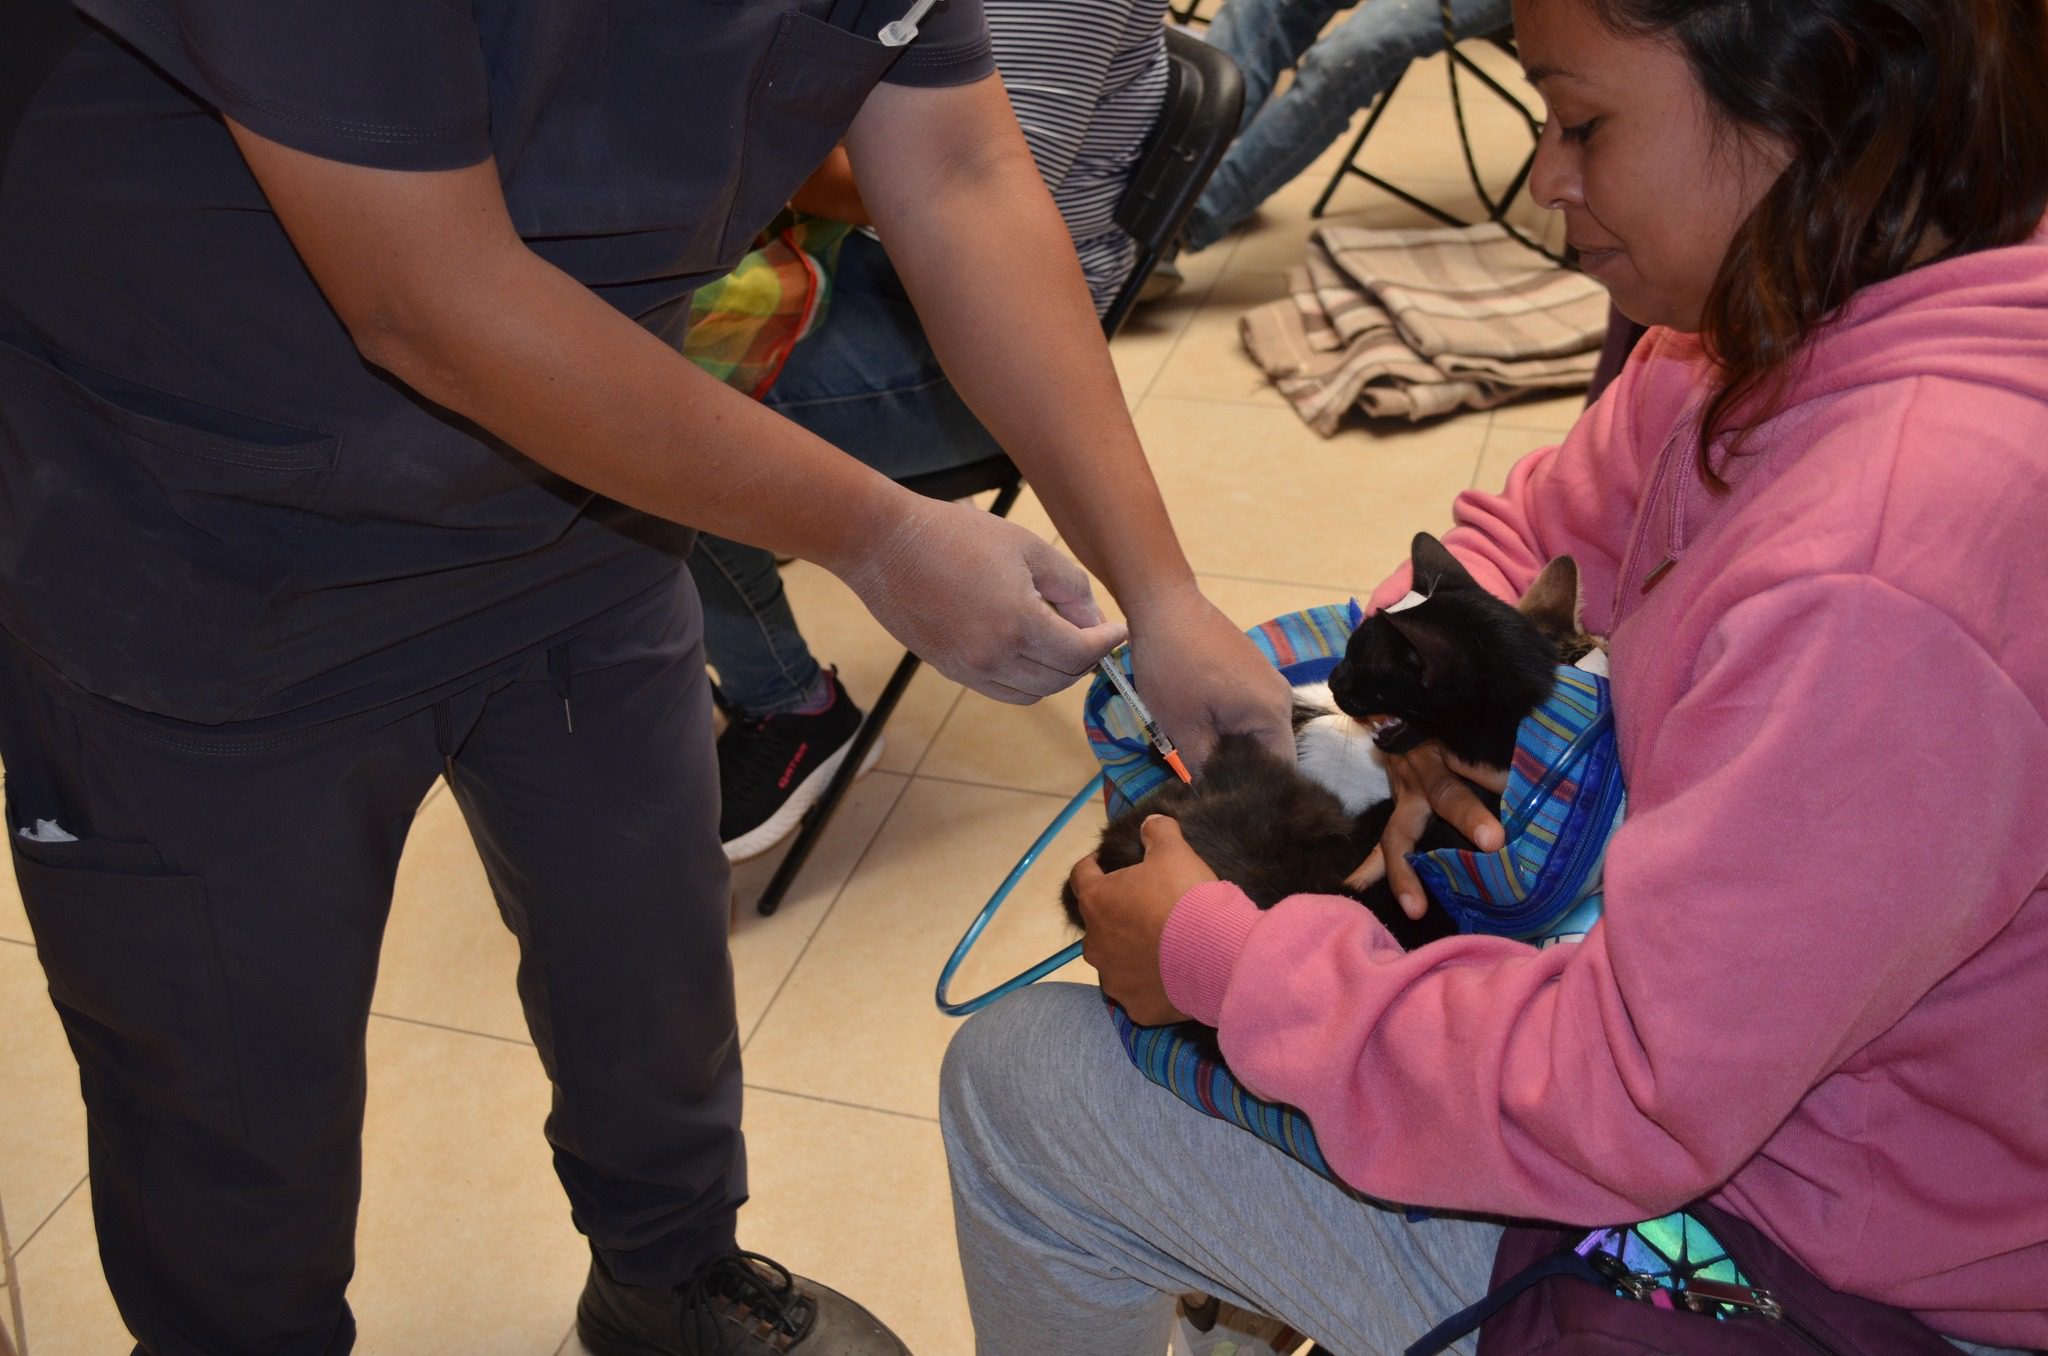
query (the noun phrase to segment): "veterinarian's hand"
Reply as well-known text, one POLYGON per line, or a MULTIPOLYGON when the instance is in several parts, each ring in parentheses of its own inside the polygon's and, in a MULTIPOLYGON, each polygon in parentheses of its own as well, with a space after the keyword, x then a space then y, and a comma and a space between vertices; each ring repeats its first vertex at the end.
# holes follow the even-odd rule
POLYGON ((1295 757, 1291 720, 1292 697, 1288 684, 1241 630, 1197 590, 1191 586, 1127 609, 1132 634, 1133 668, 1139 693, 1192 770, 1199 772, 1220 734, 1237 733, 1253 735, 1291 764, 1295 757))
POLYGON ((1386 876, 1405 914, 1413 920, 1423 917, 1427 898, 1419 878, 1406 861, 1433 816, 1443 819, 1482 851, 1497 851, 1504 843, 1503 827, 1472 789, 1475 784, 1499 793, 1506 788, 1507 770, 1467 763, 1444 751, 1434 740, 1403 754, 1386 756, 1385 763, 1396 804, 1378 846, 1346 883, 1360 889, 1386 876))
POLYGON ((1188 889, 1218 877, 1184 840, 1177 822, 1168 815, 1152 815, 1140 826, 1146 857, 1132 866, 1104 874, 1093 854, 1077 863, 1069 877, 1085 924, 1084 957, 1098 972, 1103 992, 1123 1006, 1133 1021, 1142 1025, 1162 1025, 1187 1018, 1167 998, 1159 966, 1160 942, 1168 916, 1188 889))
POLYGON ((1082 568, 1035 534, 977 508, 905 494, 904 510, 890 533, 838 573, 875 617, 900 641, 943 674, 983 694, 1012 704, 1028 704, 1067 687, 1124 639, 1125 626, 1104 620, 1082 568))

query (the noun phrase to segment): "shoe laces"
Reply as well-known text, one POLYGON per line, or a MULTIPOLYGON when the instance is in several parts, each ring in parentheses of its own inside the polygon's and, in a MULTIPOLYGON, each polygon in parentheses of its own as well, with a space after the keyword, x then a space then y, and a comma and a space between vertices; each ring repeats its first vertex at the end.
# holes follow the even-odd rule
MULTIPOLYGON (((742 797, 767 793, 784 774, 795 747, 808 737, 803 728, 817 718, 790 713, 776 713, 757 716, 734 710, 729 713, 730 724, 720 742, 718 757, 723 777, 733 792, 742 797)), ((841 699, 834 681, 834 703, 841 699)))
POLYGON ((779 715, 752 716, 739 714, 721 741, 718 755, 722 773, 731 791, 743 798, 766 793, 785 772, 795 742, 773 727, 789 719, 779 715))
POLYGON ((809 1333, 816 1320, 816 1302, 796 1289, 793 1274, 775 1261, 757 1253, 737 1250, 709 1261, 680 1291, 683 1335, 687 1343, 708 1329, 716 1337, 716 1351, 732 1351, 728 1322, 776 1350, 787 1350, 809 1333))

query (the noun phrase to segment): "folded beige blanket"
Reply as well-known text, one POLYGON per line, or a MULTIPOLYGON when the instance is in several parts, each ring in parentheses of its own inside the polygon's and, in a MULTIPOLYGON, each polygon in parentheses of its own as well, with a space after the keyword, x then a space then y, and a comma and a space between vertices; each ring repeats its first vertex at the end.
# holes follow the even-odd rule
POLYGON ((1311 233, 1304 267, 1289 270, 1289 298, 1252 309, 1239 322, 1247 352, 1314 429, 1328 437, 1354 403, 1370 415, 1423 419, 1462 407, 1489 408, 1534 390, 1583 388, 1591 377, 1605 331, 1608 301, 1604 289, 1580 273, 1557 267, 1492 223, 1472 227, 1383 230, 1327 225, 1311 233))

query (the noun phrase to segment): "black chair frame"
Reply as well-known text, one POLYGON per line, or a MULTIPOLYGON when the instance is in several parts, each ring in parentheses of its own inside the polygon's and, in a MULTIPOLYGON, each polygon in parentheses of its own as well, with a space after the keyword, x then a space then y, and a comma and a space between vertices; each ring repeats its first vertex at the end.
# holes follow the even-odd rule
MULTIPOLYGON (((1562 265, 1569 262, 1505 218, 1514 200, 1530 178, 1544 120, 1461 49, 1450 29, 1449 3, 1443 0, 1448 75, 1459 141, 1467 176, 1488 221, 1500 225, 1525 246, 1562 265), (1503 191, 1496 197, 1488 189, 1478 169, 1465 114, 1459 72, 1471 75, 1520 116, 1531 136, 1531 149, 1503 191)), ((1311 210, 1312 218, 1321 218, 1336 190, 1347 177, 1357 177, 1448 226, 1461 227, 1473 224, 1358 165, 1361 151, 1405 79, 1405 71, 1382 94, 1311 210)), ((1512 35, 1494 34, 1483 39, 1512 58, 1519 59, 1512 35)))
MULTIPOLYGON (((1139 251, 1130 273, 1101 320, 1105 338, 1114 337, 1136 303, 1140 289, 1160 260, 1167 256, 1189 211, 1235 134, 1243 102, 1242 78, 1230 56, 1175 27, 1165 30, 1170 80, 1163 108, 1115 214, 1117 222, 1137 243, 1139 251)), ((918 656, 906 652, 867 714, 824 792, 807 812, 789 848, 755 905, 759 915, 775 913, 919 668, 918 656)), ((903 480, 905 487, 929 497, 953 500, 994 490, 993 513, 1005 517, 1022 491, 1022 474, 1007 455, 997 456, 903 480)))

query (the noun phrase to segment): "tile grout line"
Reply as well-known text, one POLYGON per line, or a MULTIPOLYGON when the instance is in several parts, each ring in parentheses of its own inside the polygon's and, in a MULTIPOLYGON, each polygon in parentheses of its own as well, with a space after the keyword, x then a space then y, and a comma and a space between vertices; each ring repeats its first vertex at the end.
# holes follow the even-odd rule
POLYGON ((898 808, 907 789, 915 779, 914 775, 895 774, 903 777, 898 790, 817 921, 748 1031, 740 1039, 740 1049, 742 1056, 769 1016, 832 914, 898 808))
MULTIPOLYGON (((905 775, 910 778, 915 778, 941 739, 945 730, 957 713, 958 708, 968 689, 941 674, 937 675, 953 685, 954 693, 929 740, 905 775)), ((921 665, 922 668, 929 669, 930 665, 921 665)))
POLYGON ((761 1084, 745 1083, 748 1091, 772 1094, 815 1103, 874 1113, 927 1124, 937 1124, 939 1119, 935 1113, 927 1115, 784 1089, 761 1084))
POLYGON ((920 779, 944 785, 1009 792, 1060 801, 1071 800, 1076 793, 1072 791, 1046 791, 1035 788, 1001 784, 964 778, 929 774, 920 779))
POLYGON ((1166 352, 1147 380, 1143 389, 1129 403, 1132 417, 1150 399, 1159 380, 1171 365, 1196 316, 1202 312, 1222 280, 1243 239, 1242 228, 1232 233, 1230 249, 1223 257, 1214 276, 1198 296, 1188 297, 1193 304, 1188 306, 1166 352))
POLYGON ((63 1209, 86 1185, 89 1180, 89 1175, 81 1176, 78 1181, 29 1233, 18 1243, 14 1244, 10 1254, 18 1260, 25 1251, 63 1209))
POLYGON ((515 1038, 491 1032, 479 1031, 450 1024, 373 1010, 370 1015, 376 1019, 411 1026, 472 1037, 532 1050, 537 1048, 530 1038, 515 1038))
POLYGON ((1468 489, 1480 490, 1479 477, 1485 465, 1495 426, 1496 411, 1486 411, 1487 421, 1486 428, 1480 440, 1478 449, 1468 481, 1468 489))

